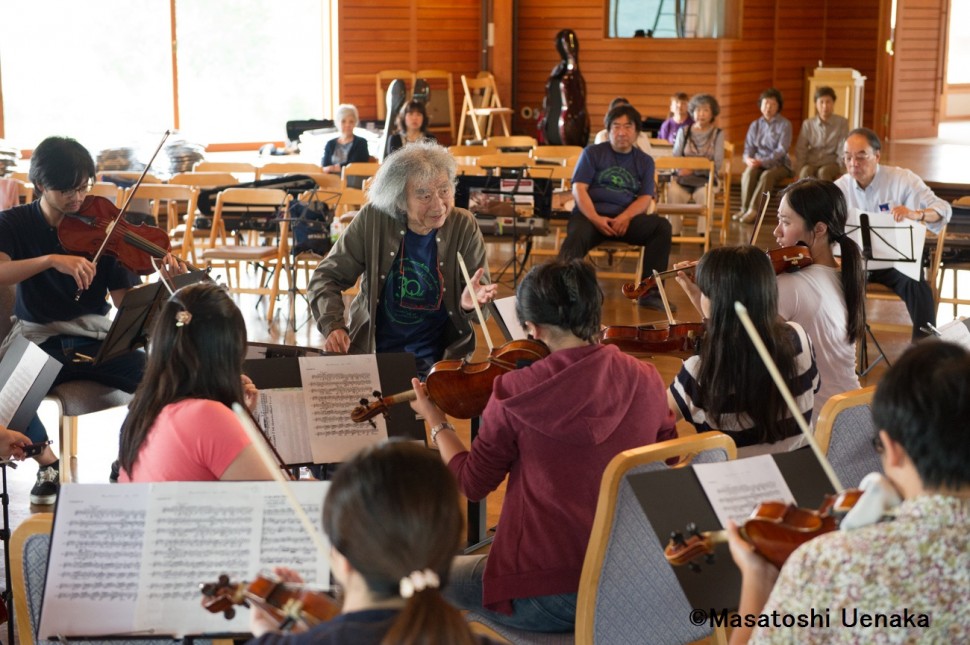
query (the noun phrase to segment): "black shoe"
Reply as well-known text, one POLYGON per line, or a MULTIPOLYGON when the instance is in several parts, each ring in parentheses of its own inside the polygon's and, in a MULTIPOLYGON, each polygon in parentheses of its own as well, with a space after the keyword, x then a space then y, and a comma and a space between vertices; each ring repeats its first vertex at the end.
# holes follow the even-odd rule
MULTIPOLYGON (((663 302, 658 290, 652 289, 638 298, 637 300, 637 304, 642 307, 655 310, 664 313, 666 313, 663 302)), ((675 313, 677 309, 676 305, 672 302, 668 300, 668 304, 670 308, 671 313, 675 313)))
POLYGON ((31 490, 30 495, 30 503, 36 505, 54 505, 59 491, 59 473, 57 468, 52 465, 47 466, 42 466, 38 471, 36 483, 31 490))
POLYGON ((116 459, 111 465, 109 480, 110 483, 118 483, 120 474, 120 462, 116 459))

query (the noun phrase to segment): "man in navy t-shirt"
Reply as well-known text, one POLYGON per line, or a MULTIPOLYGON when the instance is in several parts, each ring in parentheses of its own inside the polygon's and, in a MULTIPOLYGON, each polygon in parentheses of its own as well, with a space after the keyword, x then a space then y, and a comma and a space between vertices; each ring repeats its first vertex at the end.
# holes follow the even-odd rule
MULTIPOLYGON (((605 118, 610 141, 587 147, 580 157, 572 178, 573 194, 576 206, 570 218, 565 239, 559 252, 562 259, 582 258, 594 247, 606 241, 618 241, 645 247, 645 258, 641 278, 650 276, 653 270, 662 271, 667 269, 671 244, 671 226, 665 218, 647 214, 652 204, 655 190, 653 159, 636 146, 641 123, 640 113, 629 104, 621 104, 610 110, 605 118)), ((638 299, 639 305, 663 311, 663 303, 655 287, 638 299)))
MULTIPOLYGON (((39 197, 36 201, 0 213, 0 286, 17 286, 14 325, 6 341, 17 335, 25 335, 63 365, 54 385, 73 380, 91 380, 132 393, 141 379, 145 362, 144 352, 136 351, 93 367, 89 362, 76 362, 75 358, 96 355, 103 335, 110 325, 108 295, 117 306, 130 288, 140 283, 140 279, 111 256, 102 256, 96 264, 85 257, 66 253, 58 237, 58 228, 65 215, 78 212, 95 178, 95 165, 88 151, 74 139, 50 136, 38 145, 31 158, 30 178, 39 197)), ((44 505, 54 503, 58 490, 58 460, 48 446, 36 459, 41 466, 36 484, 31 491, 31 503, 44 505)), ((47 440, 47 431, 36 415, 25 433, 35 443, 47 440)), ((173 264, 175 260, 168 255, 160 264, 173 264)))

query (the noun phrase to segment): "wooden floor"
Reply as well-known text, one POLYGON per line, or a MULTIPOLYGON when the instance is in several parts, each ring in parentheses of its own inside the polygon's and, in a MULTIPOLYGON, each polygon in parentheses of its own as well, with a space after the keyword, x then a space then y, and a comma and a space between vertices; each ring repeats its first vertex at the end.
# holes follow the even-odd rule
MULTIPOLYGON (((962 194, 970 194, 970 179, 965 170, 970 151, 970 138, 966 144, 895 143, 887 148, 884 162, 911 167, 934 178, 942 184, 965 186, 962 194)), ((117 453, 118 433, 126 410, 117 409, 85 417, 80 420, 78 480, 83 483, 107 482, 110 465, 117 453)), ((300 298, 296 299, 294 320, 288 320, 286 300, 282 301, 273 325, 265 322, 265 303, 252 296, 241 296, 239 303, 247 322, 250 340, 322 347, 323 339, 310 320, 305 302, 300 298)), ((603 316, 603 323, 626 325, 647 323, 661 318, 656 312, 639 308, 621 295, 620 288, 623 280, 610 279, 600 281, 606 297, 603 316)), ((8 472, 11 524, 14 528, 32 512, 50 511, 50 507, 30 507, 27 496, 36 476, 36 464, 32 461, 8 472)), ((908 324, 908 316, 902 303, 870 303, 868 313, 870 320, 908 324)), ((909 333, 876 332, 878 341, 890 362, 895 360, 909 344, 909 333)), ((699 316, 676 283, 671 282, 668 288, 681 320, 699 320, 699 316)), ((651 358, 666 382, 670 382, 679 368, 681 361, 668 357, 651 358)), ((730 223, 727 244, 747 243, 752 228, 736 223, 730 223)), ((505 486, 487 499, 489 527, 496 524, 505 486)), ((698 245, 674 245, 672 261, 696 259, 700 256, 698 245)), ((509 255, 509 244, 490 244, 490 265, 499 267, 509 255)), ((56 437, 57 418, 52 404, 43 404, 40 413, 52 436, 56 437)), ((774 217, 770 214, 757 241, 758 245, 767 249, 775 246, 771 233, 774 217)), ((884 372, 886 363, 882 360, 863 381, 864 385, 875 384, 884 372)), ((500 283, 499 297, 513 294, 512 286, 507 274, 500 283)), ((940 310, 940 324, 953 319, 952 309, 947 305, 940 310)), ((501 334, 493 323, 488 324, 493 339, 501 339, 501 334)), ((477 359, 485 355, 480 330, 477 359)), ((467 442, 468 422, 458 424, 467 442)), ((870 344, 870 357, 874 361, 879 352, 870 344)), ((679 429, 686 434, 694 430, 683 423, 679 429)), ((969 309, 960 311, 960 315, 970 315, 969 309)))

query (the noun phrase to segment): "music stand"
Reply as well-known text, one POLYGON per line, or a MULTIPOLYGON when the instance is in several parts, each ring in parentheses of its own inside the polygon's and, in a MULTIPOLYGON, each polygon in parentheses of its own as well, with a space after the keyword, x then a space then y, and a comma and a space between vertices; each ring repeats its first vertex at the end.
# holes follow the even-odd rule
MULTIPOLYGON (((151 324, 163 301, 170 297, 170 293, 160 280, 155 282, 135 287, 126 293, 108 332, 92 362, 96 366, 146 345, 151 324)), ((196 271, 171 277, 173 291, 191 284, 211 279, 205 271, 196 271)))
MULTIPOLYGON (((864 265, 865 287, 869 284, 869 262, 909 263, 916 262, 915 242, 913 236, 913 228, 909 227, 909 254, 907 254, 896 245, 888 240, 879 231, 893 230, 897 231, 906 228, 897 226, 873 226, 870 222, 870 216, 866 213, 859 213, 859 223, 858 227, 847 226, 846 231, 847 236, 858 231, 861 237, 861 248, 864 265), (876 257, 873 245, 873 236, 880 244, 878 253, 886 257, 876 257)), ((887 367, 891 365, 874 334, 867 318, 867 313, 864 305, 863 313, 864 332, 860 349, 860 369, 859 376, 866 376, 880 361, 885 360, 887 367), (879 353, 878 357, 870 364, 868 358, 867 337, 871 339, 879 353)))

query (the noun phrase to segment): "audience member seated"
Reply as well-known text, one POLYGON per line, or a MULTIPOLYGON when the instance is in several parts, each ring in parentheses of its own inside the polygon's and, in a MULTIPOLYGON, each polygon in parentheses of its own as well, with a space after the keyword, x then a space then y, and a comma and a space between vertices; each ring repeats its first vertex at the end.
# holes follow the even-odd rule
POLYGON ((778 285, 772 265, 765 252, 753 246, 717 247, 704 254, 696 267, 696 284, 681 270, 676 278, 706 321, 706 332, 699 354, 687 359, 668 391, 668 404, 675 415, 688 421, 700 432, 719 430, 732 437, 738 448, 738 457, 793 450, 804 443, 803 435, 746 332, 735 309, 736 301, 743 304, 789 387, 806 422, 810 421, 819 380, 811 343, 803 328, 795 322, 783 322, 778 315, 778 285))
POLYGON ((418 399, 411 405, 432 426, 431 437, 468 499, 482 499, 509 477, 494 542, 488 555, 457 556, 447 597, 459 607, 481 611, 496 621, 521 629, 563 633, 574 629, 578 584, 594 517, 602 474, 609 461, 619 452, 676 437, 673 419, 666 405, 663 383, 654 365, 634 359, 612 346, 598 343, 603 297, 592 266, 580 260, 543 264, 532 269, 517 287, 516 314, 529 336, 548 345, 551 354, 527 367, 505 373, 494 381, 493 394, 483 414, 481 428, 469 452, 444 416, 414 379, 418 399))
POLYGON ((265 480, 272 478, 231 407, 234 402, 255 408, 258 394, 249 379, 241 374, 247 342, 246 326, 241 313, 227 292, 215 283, 204 282, 181 288, 161 307, 153 325, 145 377, 137 389, 121 434, 119 461, 121 468, 119 480, 126 482, 265 480))
MULTIPOLYGON (((619 104, 607 113, 605 121, 610 141, 585 147, 574 171, 572 185, 575 207, 568 222, 567 235, 560 249, 560 259, 583 258, 593 248, 604 242, 617 241, 644 247, 645 258, 641 278, 651 275, 653 270, 662 271, 667 268, 671 244, 671 225, 665 218, 650 214, 655 192, 655 168, 653 159, 635 146, 641 125, 641 116, 630 104, 619 104)), ((641 306, 663 311, 663 304, 656 289, 652 289, 638 299, 641 306)))
MULTIPOLYGON (((638 148, 648 155, 652 155, 653 153, 649 134, 641 129, 638 134, 636 144, 638 148)), ((595 135, 594 142, 596 144, 607 142, 609 139, 609 134, 608 130, 604 128, 595 135)), ((623 104, 631 105, 625 97, 617 97, 609 104, 608 112, 617 106, 623 104)))
POLYGON ((970 582, 970 553, 967 536, 970 531, 970 438, 965 422, 970 415, 970 357, 962 347, 938 341, 928 341, 911 347, 888 371, 878 385, 871 408, 877 431, 873 446, 880 452, 886 479, 904 501, 892 511, 890 519, 860 528, 831 532, 812 539, 795 550, 780 571, 753 550, 733 523, 728 526, 731 553, 743 576, 738 616, 753 620, 733 629, 731 643, 970 643, 970 614, 965 603, 970 582), (772 620, 779 617, 817 617, 804 622, 772 620))
MULTIPOLYGON (((875 132, 866 128, 859 128, 850 132, 844 143, 844 162, 848 171, 835 182, 845 195, 848 208, 870 213, 887 212, 892 214, 896 222, 913 221, 922 223, 932 232, 938 234, 952 215, 952 206, 935 195, 922 179, 909 170, 880 164, 881 141, 875 132)), ((913 324, 912 337, 914 341, 924 336, 921 328, 928 324, 936 325, 936 309, 931 288, 921 274, 919 280, 914 280, 895 268, 869 271, 869 281, 882 284, 893 290, 905 303, 913 324)))
MULTIPOLYGON (((719 175, 724 156, 724 132, 714 124, 720 111, 718 101, 710 94, 698 94, 690 99, 689 111, 693 119, 693 123, 679 130, 674 145, 673 156, 694 157, 702 157, 713 161, 715 165, 715 173, 719 175)), ((698 190, 706 187, 710 175, 705 171, 695 171, 682 168, 667 186, 667 198, 669 203, 687 203, 691 201, 699 205, 706 206, 706 190, 698 190)), ((682 227, 682 216, 669 216, 675 235, 679 234, 682 227)), ((707 224, 702 217, 698 222, 698 234, 703 234, 707 224)))
POLYGON ((437 142, 436 138, 428 132, 429 122, 424 102, 416 100, 411 100, 403 106, 397 117, 397 131, 390 138, 388 142, 389 152, 393 152, 411 143, 426 140, 437 142))
POLYGON ((354 129, 360 121, 356 106, 349 104, 342 104, 336 109, 335 120, 339 127, 340 132, 339 136, 327 142, 324 149, 324 154, 321 164, 324 172, 340 174, 343 167, 350 163, 367 162, 370 157, 366 139, 355 135, 354 129))
POLYGON ((678 134, 682 129, 691 125, 694 121, 691 116, 692 111, 689 107, 689 98, 687 94, 682 92, 677 92, 671 97, 670 112, 668 118, 664 121, 659 130, 657 137, 668 141, 673 144, 676 140, 678 134))
POLYGON ((841 157, 843 144, 849 130, 847 118, 833 113, 837 93, 829 86, 819 86, 815 92, 814 98, 817 115, 803 121, 795 149, 795 166, 798 170, 798 178, 815 177, 833 182, 842 174, 841 157))
MULTIPOLYGON (((442 589, 446 587, 453 554, 459 550, 463 521, 458 491, 453 476, 434 453, 410 442, 389 442, 364 450, 339 467, 333 478, 323 506, 323 529, 331 545, 331 571, 342 592, 341 614, 303 633, 281 634, 279 625, 266 612, 253 607, 250 616, 251 631, 257 638, 250 645, 353 645, 406 644, 466 645, 495 642, 472 634, 461 613, 442 598, 442 589)), ((275 573, 285 582, 302 583, 297 572, 279 567, 275 573)))
POLYGON ((759 195, 773 190, 778 182, 792 176, 791 163, 788 153, 792 138, 792 127, 790 121, 780 114, 783 108, 783 100, 781 92, 773 87, 763 91, 760 97, 760 109, 763 116, 750 124, 746 137, 744 151, 744 161, 746 166, 741 179, 741 209, 733 218, 746 223, 754 223, 757 217, 755 206, 759 195))

